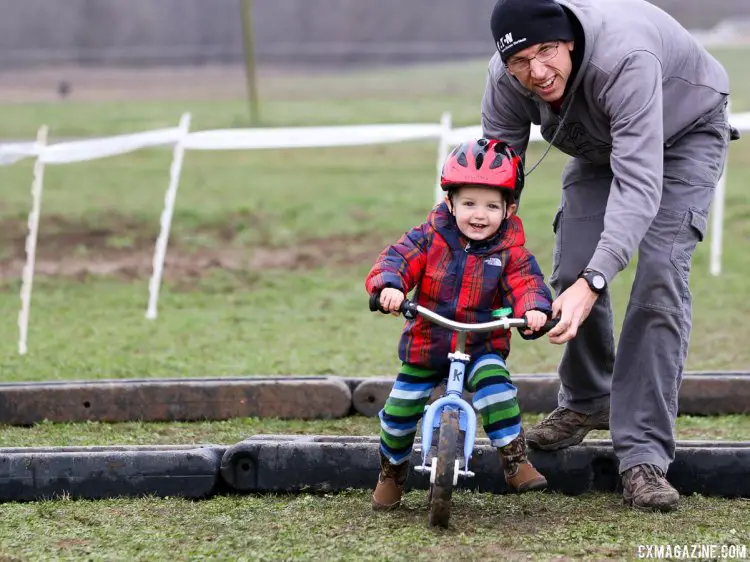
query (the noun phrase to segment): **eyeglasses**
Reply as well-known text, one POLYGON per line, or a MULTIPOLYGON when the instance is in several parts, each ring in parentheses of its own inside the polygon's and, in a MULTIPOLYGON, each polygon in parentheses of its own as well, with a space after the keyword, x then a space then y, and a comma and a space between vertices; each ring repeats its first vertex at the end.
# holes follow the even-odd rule
POLYGON ((535 56, 529 58, 517 57, 510 60, 506 63, 506 67, 514 74, 521 74, 529 71, 531 61, 535 59, 541 63, 547 63, 557 55, 559 45, 559 41, 554 43, 541 46, 535 56))

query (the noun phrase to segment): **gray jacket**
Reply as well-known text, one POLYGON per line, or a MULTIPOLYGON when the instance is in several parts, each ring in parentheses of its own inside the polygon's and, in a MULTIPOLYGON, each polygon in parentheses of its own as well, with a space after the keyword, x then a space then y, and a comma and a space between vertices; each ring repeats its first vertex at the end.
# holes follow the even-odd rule
POLYGON ((531 123, 540 125, 542 135, 549 143, 563 120, 553 145, 573 157, 595 164, 611 166, 614 177, 607 205, 602 236, 589 266, 601 272, 610 280, 626 266, 657 212, 661 198, 664 152, 684 134, 722 109, 729 91, 729 78, 723 67, 671 16, 644 0, 557 0, 580 22, 585 38, 581 64, 558 114, 554 113, 549 105, 525 89, 506 70, 497 52, 491 59, 482 107, 482 126, 485 137, 505 139, 521 153, 526 151, 531 123))

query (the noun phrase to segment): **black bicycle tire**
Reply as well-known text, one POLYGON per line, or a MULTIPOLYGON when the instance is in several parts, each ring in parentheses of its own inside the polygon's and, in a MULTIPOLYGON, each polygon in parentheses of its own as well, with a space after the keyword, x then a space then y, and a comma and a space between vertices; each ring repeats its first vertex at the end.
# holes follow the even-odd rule
POLYGON ((437 452, 435 482, 431 485, 430 502, 429 525, 447 528, 450 520, 452 492, 456 467, 455 463, 457 456, 457 446, 459 435, 459 412, 455 410, 443 410, 441 415, 440 430, 437 452))

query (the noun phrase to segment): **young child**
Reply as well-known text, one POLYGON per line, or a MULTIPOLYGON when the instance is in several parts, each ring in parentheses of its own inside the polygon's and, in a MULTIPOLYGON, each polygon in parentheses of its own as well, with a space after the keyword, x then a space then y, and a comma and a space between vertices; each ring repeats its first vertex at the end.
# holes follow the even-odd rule
MULTIPOLYGON (((551 313, 552 297, 536 260, 524 246, 525 238, 522 222, 515 213, 524 182, 523 165, 519 156, 505 142, 481 138, 463 143, 450 153, 442 169, 441 186, 447 193, 446 199, 432 210, 425 223, 410 230, 395 244, 384 249, 366 279, 366 289, 370 295, 379 294, 380 307, 396 314, 406 295, 416 287, 413 299, 419 304, 456 321, 475 323, 491 321, 491 310, 511 306, 514 318, 526 316, 530 327, 523 334, 530 337, 544 325, 551 313)), ((389 397, 379 415, 381 422, 380 446, 381 472, 371 500, 374 510, 389 510, 400 505, 418 422, 434 389, 446 376, 455 333, 432 323, 418 315, 415 320, 407 320, 400 340, 399 355, 402 365, 389 397)), ((510 331, 499 330, 491 333, 471 333, 467 335, 466 351, 472 358, 467 368, 466 387, 474 393, 473 404, 481 415, 484 429, 491 442, 499 451, 506 481, 512 490, 520 492, 545 488, 548 481, 529 463, 516 392, 504 363, 510 350, 510 331)))

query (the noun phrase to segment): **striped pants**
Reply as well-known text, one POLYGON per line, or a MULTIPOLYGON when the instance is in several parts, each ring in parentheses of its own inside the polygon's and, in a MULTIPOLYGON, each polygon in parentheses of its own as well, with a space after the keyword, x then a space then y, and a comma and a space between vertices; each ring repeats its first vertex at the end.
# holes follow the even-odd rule
MULTIPOLYGON (((380 441, 380 450, 394 466, 409 460, 416 434, 417 425, 423 414, 425 406, 435 387, 445 379, 446 372, 427 369, 404 363, 385 404, 379 415, 381 424, 380 441)), ((484 429, 493 446, 501 447, 511 442, 521 433, 520 411, 516 396, 517 390, 512 383, 503 358, 495 354, 485 354, 466 366, 465 388, 474 393, 472 402, 475 409, 480 413, 484 429)))

